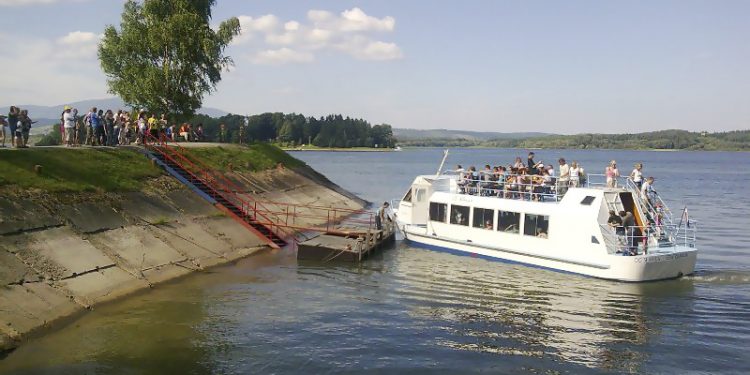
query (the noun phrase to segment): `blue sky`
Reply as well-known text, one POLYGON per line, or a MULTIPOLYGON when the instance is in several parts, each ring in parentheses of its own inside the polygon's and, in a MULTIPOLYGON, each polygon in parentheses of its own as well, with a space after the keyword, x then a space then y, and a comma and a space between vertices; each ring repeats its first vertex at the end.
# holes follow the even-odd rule
MULTIPOLYGON (((337 113, 407 128, 443 128, 490 131, 538 131, 564 133, 595 132, 629 132, 676 128, 708 131, 750 129, 750 1, 371 1, 272 1, 220 0, 214 11, 214 22, 233 16, 240 16, 244 34, 226 51, 236 63, 204 105, 246 115, 268 111, 297 112, 315 116, 337 113)), ((96 56, 96 43, 106 24, 119 24, 122 0, 0 0, 2 16, 0 66, 4 67, 0 81, 0 103, 51 105, 109 96, 96 56)))

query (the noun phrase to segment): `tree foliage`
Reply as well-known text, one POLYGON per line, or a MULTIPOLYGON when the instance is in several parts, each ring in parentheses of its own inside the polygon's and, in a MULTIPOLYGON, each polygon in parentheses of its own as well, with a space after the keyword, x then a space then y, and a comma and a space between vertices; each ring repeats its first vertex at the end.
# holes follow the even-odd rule
POLYGON ((364 119, 354 119, 337 114, 318 118, 305 116, 301 114, 291 113, 287 114, 270 112, 248 117, 230 114, 219 118, 213 118, 203 115, 195 115, 191 121, 194 125, 199 123, 203 124, 207 140, 217 140, 219 125, 225 124, 233 142, 249 143, 254 142, 277 142, 284 145, 294 146, 311 143, 316 146, 345 148, 356 147, 370 147, 391 148, 395 146, 396 140, 393 135, 392 127, 387 124, 372 125, 364 119), (243 129, 242 134, 243 139, 239 139, 241 125, 243 129))
POLYGON ((210 27, 211 9, 216 0, 145 0, 141 2, 128 0, 124 6, 119 32, 112 24, 106 28, 98 50, 101 66, 107 77, 110 92, 119 95, 127 104, 137 108, 145 108, 153 112, 166 113, 179 118, 192 116, 201 105, 204 95, 214 90, 221 77, 221 71, 233 63, 231 58, 224 55, 224 49, 241 30, 237 17, 222 22, 216 31, 210 27))

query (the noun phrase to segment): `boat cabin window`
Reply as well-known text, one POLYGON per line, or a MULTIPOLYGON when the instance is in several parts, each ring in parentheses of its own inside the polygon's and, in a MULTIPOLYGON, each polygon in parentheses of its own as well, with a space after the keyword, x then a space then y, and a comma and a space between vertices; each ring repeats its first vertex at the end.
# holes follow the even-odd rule
POLYGON ((409 202, 411 202, 412 198, 412 189, 410 188, 406 193, 404 197, 403 196, 402 201, 409 202))
POLYGON ((583 205, 591 205, 594 200, 595 200, 595 197, 591 196, 586 196, 580 203, 583 205))
POLYGON ((548 238, 549 216, 529 214, 525 214, 524 227, 524 234, 530 236, 535 236, 541 238, 548 238))
POLYGON ((445 223, 446 221, 447 204, 431 202, 430 205, 429 216, 430 214, 430 220, 433 221, 441 222, 445 223))
POLYGON ((473 215, 472 226, 476 228, 482 228, 492 230, 494 229, 494 210, 490 209, 477 208, 473 208, 473 215))
POLYGON ((421 202, 425 200, 426 193, 426 189, 422 188, 418 188, 420 189, 416 189, 415 196, 416 196, 416 200, 417 202, 421 202))
POLYGON ((450 223, 453 224, 468 226, 469 220, 469 216, 470 208, 467 206, 451 205, 450 223))
POLYGON ((510 233, 519 233, 520 223, 520 213, 504 211, 498 211, 498 223, 497 230, 500 231, 510 233))

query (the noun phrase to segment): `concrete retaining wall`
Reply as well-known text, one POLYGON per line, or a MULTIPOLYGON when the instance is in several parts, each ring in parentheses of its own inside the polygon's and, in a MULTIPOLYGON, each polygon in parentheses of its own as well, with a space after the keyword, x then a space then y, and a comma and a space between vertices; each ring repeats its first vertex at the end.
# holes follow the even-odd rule
MULTIPOLYGON (((61 319, 81 312, 88 308, 190 273, 236 260, 266 248, 263 241, 188 189, 177 189, 169 192, 77 195, 72 197, 41 192, 24 194, 25 198, 14 199, 3 193, 0 199, 0 350, 12 349, 24 338, 61 319)), ((235 173, 232 178, 243 185, 256 197, 292 203, 361 208, 365 202, 349 194, 313 172, 280 169, 259 173, 235 173)), ((174 186, 174 180, 160 186, 174 186)))

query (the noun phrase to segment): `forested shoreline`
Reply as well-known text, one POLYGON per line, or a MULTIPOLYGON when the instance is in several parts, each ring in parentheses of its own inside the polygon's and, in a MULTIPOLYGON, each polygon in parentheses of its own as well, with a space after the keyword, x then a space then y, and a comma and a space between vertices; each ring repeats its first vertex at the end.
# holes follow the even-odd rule
POLYGON ((387 124, 371 125, 367 120, 345 117, 340 114, 333 114, 319 118, 293 113, 269 112, 250 116, 235 115, 231 114, 216 118, 203 115, 196 115, 189 121, 194 125, 203 124, 207 140, 218 139, 220 124, 225 124, 229 134, 227 138, 233 143, 274 142, 284 146, 289 146, 293 147, 305 144, 311 144, 318 147, 333 148, 367 147, 390 148, 395 146, 396 140, 393 135, 392 127, 387 124))
POLYGON ((750 130, 709 133, 705 132, 691 132, 683 130, 665 130, 660 131, 630 134, 595 134, 591 133, 571 135, 549 135, 538 137, 511 139, 476 140, 466 139, 411 139, 398 141, 399 145, 405 147, 470 147, 546 149, 544 148, 559 149, 657 149, 663 150, 750 151, 750 130))

